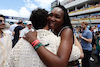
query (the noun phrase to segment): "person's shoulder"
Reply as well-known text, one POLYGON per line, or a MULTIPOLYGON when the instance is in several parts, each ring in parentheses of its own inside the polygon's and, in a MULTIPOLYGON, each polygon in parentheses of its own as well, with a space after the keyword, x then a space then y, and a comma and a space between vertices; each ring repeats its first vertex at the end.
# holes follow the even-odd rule
POLYGON ((23 27, 22 26, 18 26, 15 28, 19 29, 23 29, 23 27))
POLYGON ((9 38, 10 36, 8 31, 6 32, 7 31, 3 31, 4 36, 9 38))
POLYGON ((43 29, 39 29, 37 30, 36 30, 38 34, 45 34, 49 35, 54 34, 54 33, 48 30, 43 29))
POLYGON ((17 24, 13 24, 9 27, 13 27, 18 26, 17 24))
POLYGON ((69 35, 73 35, 73 31, 69 28, 65 28, 61 33, 61 35, 68 36, 69 35))
POLYGON ((19 26, 16 27, 21 28, 23 27, 19 25, 19 26))
POLYGON ((14 30, 17 30, 19 27, 17 25, 14 30))
POLYGON ((89 30, 86 32, 91 33, 93 33, 89 30))
POLYGON ((65 28, 64 31, 67 32, 72 32, 72 29, 68 28, 65 28))
POLYGON ((9 30, 5 30, 6 33, 12 34, 13 33, 9 30))
POLYGON ((63 31, 64 32, 72 31, 72 29, 68 26, 66 26, 62 28, 58 34, 59 37, 63 31), (65 30, 66 30, 67 31, 65 31, 65 30))
POLYGON ((26 28, 25 28, 20 31, 26 31, 28 29, 26 28))
POLYGON ((25 40, 22 38, 19 39, 19 40, 13 48, 12 51, 14 53, 19 51, 17 50, 21 50, 19 49, 23 46, 23 42, 24 44, 26 40, 25 40))

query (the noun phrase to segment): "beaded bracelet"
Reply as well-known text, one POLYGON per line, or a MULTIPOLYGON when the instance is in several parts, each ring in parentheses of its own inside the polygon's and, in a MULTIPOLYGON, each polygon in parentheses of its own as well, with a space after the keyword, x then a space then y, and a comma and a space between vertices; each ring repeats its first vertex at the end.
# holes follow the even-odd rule
POLYGON ((36 40, 31 43, 31 44, 33 47, 39 43, 40 42, 37 38, 36 40))
POLYGON ((40 43, 33 48, 36 50, 41 46, 43 45, 40 43))

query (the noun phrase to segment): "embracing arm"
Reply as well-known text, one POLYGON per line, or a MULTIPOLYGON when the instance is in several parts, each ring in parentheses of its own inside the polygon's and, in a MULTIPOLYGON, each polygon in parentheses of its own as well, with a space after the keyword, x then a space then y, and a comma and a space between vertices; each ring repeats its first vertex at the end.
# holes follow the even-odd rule
MULTIPOLYGON (((40 46, 36 51, 38 54, 40 58, 44 63, 47 67, 66 67, 71 53, 73 42, 73 33, 71 29, 64 29, 61 34, 61 42, 57 52, 57 55, 56 55, 52 53, 46 49, 44 48, 46 47, 40 46)), ((29 32, 32 33, 31 38, 28 38, 31 40, 27 40, 31 43, 35 40, 36 40, 36 36, 35 39, 33 34, 35 33, 29 32)), ((29 33, 26 35, 27 36, 29 33)))
POLYGON ((81 45, 77 39, 75 35, 74 36, 75 44, 78 48, 79 47, 81 53, 80 58, 83 58, 84 56, 83 50, 81 45))

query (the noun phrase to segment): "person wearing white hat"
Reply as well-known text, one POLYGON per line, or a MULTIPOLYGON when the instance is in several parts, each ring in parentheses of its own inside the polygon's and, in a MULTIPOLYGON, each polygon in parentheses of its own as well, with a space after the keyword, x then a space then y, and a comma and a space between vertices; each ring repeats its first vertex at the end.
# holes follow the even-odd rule
POLYGON ((24 37, 24 36, 26 33, 26 32, 30 31, 34 31, 31 21, 26 21, 27 24, 25 28, 21 30, 19 38, 24 37))

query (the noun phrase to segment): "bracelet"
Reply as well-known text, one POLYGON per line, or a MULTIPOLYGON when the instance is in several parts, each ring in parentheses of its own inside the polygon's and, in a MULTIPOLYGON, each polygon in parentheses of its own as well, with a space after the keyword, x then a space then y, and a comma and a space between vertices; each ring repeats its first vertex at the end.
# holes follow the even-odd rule
POLYGON ((33 48, 36 50, 41 46, 43 45, 40 43, 33 48))
POLYGON ((37 38, 36 40, 31 43, 31 44, 33 47, 39 43, 40 42, 37 38))

